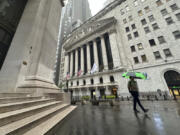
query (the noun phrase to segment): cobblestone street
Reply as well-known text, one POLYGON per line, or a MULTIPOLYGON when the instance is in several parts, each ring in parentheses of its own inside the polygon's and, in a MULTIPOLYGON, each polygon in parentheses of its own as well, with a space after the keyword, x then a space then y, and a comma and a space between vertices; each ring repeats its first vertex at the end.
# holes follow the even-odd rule
POLYGON ((77 109, 65 120, 52 131, 48 134, 59 135, 178 135, 180 132, 179 124, 180 126, 180 103, 172 101, 153 101, 155 102, 147 101, 143 102, 144 106, 145 106, 151 110, 145 115, 142 111, 136 115, 132 109, 132 103, 124 101, 118 106, 110 107, 112 106, 104 105, 97 106, 87 105, 83 106, 79 105, 77 109))

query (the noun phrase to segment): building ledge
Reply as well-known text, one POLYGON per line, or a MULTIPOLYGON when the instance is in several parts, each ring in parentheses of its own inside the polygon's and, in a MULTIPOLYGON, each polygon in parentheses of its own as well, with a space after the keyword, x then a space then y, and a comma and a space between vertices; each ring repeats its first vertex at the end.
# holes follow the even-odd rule
MULTIPOLYGON (((92 74, 88 74, 79 76, 75 76, 69 79, 68 80, 68 81, 81 79, 91 77, 98 76, 106 74, 116 73, 119 72, 123 72, 127 71, 125 67, 118 67, 120 68, 116 68, 112 70, 109 70, 101 72, 97 72, 92 74)), ((64 81, 67 81, 65 78, 64 81)))

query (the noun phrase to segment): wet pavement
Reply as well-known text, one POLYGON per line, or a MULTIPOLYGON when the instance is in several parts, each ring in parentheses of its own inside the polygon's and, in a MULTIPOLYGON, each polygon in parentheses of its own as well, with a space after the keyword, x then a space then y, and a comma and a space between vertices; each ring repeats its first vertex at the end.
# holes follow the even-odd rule
POLYGON ((112 107, 108 105, 102 105, 98 106, 86 105, 83 106, 79 105, 77 109, 67 118, 53 130, 48 134, 55 135, 180 135, 180 103, 172 101, 155 101, 157 102, 146 101, 142 102, 145 107, 151 109, 146 115, 139 109, 141 112, 137 114, 134 113, 132 109, 132 103, 127 101, 123 101, 120 105, 112 107))

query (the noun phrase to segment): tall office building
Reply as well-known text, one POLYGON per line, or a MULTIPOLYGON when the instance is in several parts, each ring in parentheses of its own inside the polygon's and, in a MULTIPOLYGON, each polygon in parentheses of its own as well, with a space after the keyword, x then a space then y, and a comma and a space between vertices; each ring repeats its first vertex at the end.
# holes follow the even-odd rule
POLYGON ((63 17, 62 26, 62 30, 61 34, 63 38, 69 35, 74 29, 78 27, 85 21, 89 18, 91 17, 91 13, 88 0, 69 0, 64 10, 65 11, 63 17))
POLYGON ((59 70, 61 69, 60 64, 62 62, 64 62, 64 58, 61 58, 61 54, 64 52, 61 52, 61 45, 63 41, 63 39, 67 37, 70 33, 78 27, 89 18, 93 15, 91 15, 91 11, 90 9, 88 0, 68 0, 68 2, 64 8, 62 12, 62 18, 61 29, 61 33, 59 43, 60 41, 57 51, 57 59, 55 68, 56 68, 55 76, 54 81, 55 79, 56 84, 58 84, 59 76, 59 70))

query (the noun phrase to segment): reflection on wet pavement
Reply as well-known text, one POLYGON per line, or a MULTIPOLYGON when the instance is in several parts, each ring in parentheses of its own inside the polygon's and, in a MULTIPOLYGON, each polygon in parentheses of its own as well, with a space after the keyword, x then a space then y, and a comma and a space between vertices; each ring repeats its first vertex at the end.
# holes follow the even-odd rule
POLYGON ((112 107, 107 105, 108 106, 94 106, 90 105, 80 106, 66 119, 47 135, 180 135, 180 105, 178 102, 170 101, 146 102, 143 102, 144 106, 150 109, 149 113, 145 115, 142 111, 139 113, 134 113, 132 109, 132 103, 123 101, 120 105, 112 107))

